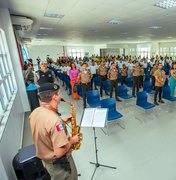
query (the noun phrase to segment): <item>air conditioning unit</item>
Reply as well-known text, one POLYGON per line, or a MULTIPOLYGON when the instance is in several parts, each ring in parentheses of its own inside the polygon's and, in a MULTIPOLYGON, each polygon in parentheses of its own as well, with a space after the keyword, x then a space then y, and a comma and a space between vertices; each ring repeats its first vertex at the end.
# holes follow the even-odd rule
POLYGON ((13 24, 16 30, 25 31, 30 31, 32 28, 33 20, 27 17, 23 16, 11 15, 12 24, 13 24))

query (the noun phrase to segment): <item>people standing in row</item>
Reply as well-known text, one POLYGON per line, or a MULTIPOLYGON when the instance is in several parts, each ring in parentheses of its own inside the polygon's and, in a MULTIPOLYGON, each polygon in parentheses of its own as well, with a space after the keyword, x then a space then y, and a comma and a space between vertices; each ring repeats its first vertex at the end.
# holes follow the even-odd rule
POLYGON ((79 73, 78 78, 80 81, 82 85, 82 89, 83 103, 83 107, 86 108, 86 92, 89 90, 91 90, 91 83, 92 75, 87 69, 88 66, 87 63, 83 63, 82 66, 82 71, 79 73))
POLYGON ((142 88, 143 86, 144 74, 144 70, 143 65, 140 65, 140 69, 139 82, 139 88, 142 88))
POLYGON ((36 73, 37 82, 39 86, 40 86, 45 83, 54 83, 55 79, 55 76, 53 72, 47 68, 47 63, 45 61, 41 61, 40 64, 40 68, 36 73))
POLYGON ((28 85, 32 83, 33 84, 35 80, 34 79, 33 64, 28 63, 30 64, 27 65, 27 69, 24 73, 24 78, 26 87, 28 87, 28 85))
MULTIPOLYGON (((92 63, 89 67, 89 69, 93 77, 91 80, 91 87, 93 90, 93 80, 97 75, 97 68, 98 68, 93 59, 92 62, 92 63)), ((94 87, 97 91, 97 88, 94 83, 94 87)))
POLYGON ((169 80, 170 90, 171 91, 170 95, 173 96, 174 96, 176 85, 176 63, 173 63, 170 71, 170 76, 169 80))
POLYGON ((152 81, 152 88, 151 86, 152 90, 155 90, 155 78, 154 74, 155 72, 158 68, 159 67, 155 64, 153 64, 153 67, 150 73, 152 81))
POLYGON ((103 81, 107 80, 107 67, 105 65, 105 61, 101 61, 100 65, 97 72, 98 72, 99 78, 100 76, 100 95, 102 98, 103 92, 103 81))
POLYGON ((121 101, 118 97, 118 84, 117 80, 118 76, 118 71, 116 67, 116 65, 117 64, 113 63, 111 65, 110 71, 109 69, 108 74, 107 76, 110 81, 110 98, 112 98, 113 90, 114 87, 115 91, 115 97, 116 101, 120 101, 121 103, 121 101))
POLYGON ((162 100, 162 87, 163 87, 165 83, 166 77, 164 70, 162 70, 162 63, 159 63, 158 68, 154 73, 155 79, 155 90, 154 99, 154 103, 155 105, 159 105, 158 102, 163 103, 165 102, 162 100), (157 103, 157 97, 159 93, 159 100, 157 103))
POLYGON ((66 125, 71 121, 69 116, 65 121, 58 115, 57 110, 61 97, 60 92, 60 88, 57 84, 51 83, 44 83, 39 88, 39 94, 41 101, 41 106, 34 110, 30 115, 29 119, 32 135, 33 140, 36 148, 36 156, 41 159, 45 167, 53 180, 77 180, 77 172, 75 164, 71 154, 72 154, 72 146, 76 143, 80 141, 78 135, 71 137, 69 136, 66 125))
POLYGON ((122 77, 121 80, 121 85, 126 84, 126 80, 128 71, 128 69, 124 63, 122 66, 122 68, 120 72, 122 77))
POLYGON ((131 76, 133 76, 133 88, 132 93, 133 97, 136 97, 136 92, 140 91, 139 90, 139 81, 140 71, 140 67, 139 62, 136 62, 134 67, 133 68, 131 72, 131 76))
POLYGON ((69 71, 70 82, 72 90, 72 95, 73 99, 75 99, 79 100, 80 98, 77 92, 74 91, 74 86, 75 88, 76 84, 80 84, 79 83, 78 77, 79 71, 76 67, 74 63, 71 63, 71 69, 69 71))

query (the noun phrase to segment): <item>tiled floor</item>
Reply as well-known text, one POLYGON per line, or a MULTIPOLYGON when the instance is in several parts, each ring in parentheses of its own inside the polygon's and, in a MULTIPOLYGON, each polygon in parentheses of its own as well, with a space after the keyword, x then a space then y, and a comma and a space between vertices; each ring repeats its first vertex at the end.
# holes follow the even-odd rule
MULTIPOLYGON (((134 98, 123 103, 117 102, 117 108, 119 112, 123 114, 123 118, 118 122, 124 123, 126 128, 124 129, 117 125, 117 122, 110 123, 108 128, 109 136, 106 136, 100 128, 96 128, 97 137, 98 153, 99 163, 117 167, 117 170, 101 167, 98 168, 94 176, 94 180, 147 180, 176 180, 176 127, 176 102, 171 104, 166 102, 158 107, 156 107, 152 110, 146 112, 142 109, 135 106, 135 100, 134 98), (141 119, 137 121, 136 117, 141 119), (146 122, 143 122, 144 118, 146 122)), ((91 128, 82 128, 83 138, 82 144, 80 150, 74 151, 73 154, 77 167, 78 171, 81 175, 80 180, 90 180, 95 167, 88 162, 92 161, 95 162, 95 155, 93 131, 91 128)), ((78 101, 72 100, 71 96, 68 96, 66 91, 61 86, 62 97, 66 100, 73 101, 76 109, 77 121, 79 123, 83 112, 82 105, 82 100, 78 101)), ((23 146, 31 145, 32 141, 28 121, 26 118, 23 146)), ((62 102, 59 107, 59 111, 65 118, 69 113, 69 107, 67 104, 62 102)), ((149 95, 149 101, 153 103, 152 95, 149 95)), ((107 96, 102 97, 106 98, 107 96)))

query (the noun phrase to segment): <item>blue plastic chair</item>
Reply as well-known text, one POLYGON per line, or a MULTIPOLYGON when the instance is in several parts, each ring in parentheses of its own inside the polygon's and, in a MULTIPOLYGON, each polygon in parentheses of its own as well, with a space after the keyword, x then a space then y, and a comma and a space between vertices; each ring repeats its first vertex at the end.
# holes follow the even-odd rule
POLYGON ((145 81, 147 82, 143 82, 143 91, 145 91, 150 94, 154 94, 155 92, 155 91, 151 89, 151 82, 149 81, 145 81))
POLYGON ((106 81, 102 81, 102 88, 105 92, 106 93, 110 93, 110 80, 104 80, 106 81))
POLYGON ((145 75, 144 81, 147 81, 145 82, 150 81, 150 75, 145 75))
POLYGON ((164 86, 162 90, 163 90, 163 99, 165 99, 171 101, 176 101, 176 97, 171 96, 170 93, 170 87, 168 86, 164 86))
POLYGON ((95 87, 100 86, 100 79, 97 75, 97 77, 93 78, 94 84, 95 82, 95 87))
MULTIPOLYGON (((145 112, 142 116, 142 119, 141 119, 137 117, 134 117, 137 119, 143 122, 145 122, 146 118, 148 115, 153 115, 153 113, 151 114, 147 113, 147 110, 154 108, 156 106, 153 104, 148 102, 147 99, 147 95, 146 91, 141 91, 143 92, 137 92, 137 96, 136 105, 145 110, 145 112)), ((147 119, 152 119, 150 118, 152 117, 148 118, 147 119)))
POLYGON ((117 82, 120 83, 121 83, 122 77, 123 76, 119 75, 118 76, 117 82))
POLYGON ((122 85, 118 87, 118 96, 122 98, 123 99, 129 99, 133 97, 134 96, 130 95, 127 93, 128 91, 127 87, 124 85, 122 85))
POLYGON ((148 102, 147 99, 147 95, 146 91, 141 91, 143 92, 137 92, 137 96, 136 105, 146 110, 149 109, 153 108, 156 106, 153 104, 148 102))
POLYGON ((114 98, 109 98, 101 100, 101 108, 108 108, 108 118, 107 116, 108 121, 111 121, 116 120, 122 117, 123 117, 123 115, 119 113, 116 109, 116 102, 114 98))
POLYGON ((86 92, 87 102, 89 105, 89 106, 93 108, 101 106, 100 95, 98 90, 91 90, 86 92))
POLYGON ((126 84, 127 86, 132 88, 133 86, 133 77, 127 77, 126 80, 126 84))

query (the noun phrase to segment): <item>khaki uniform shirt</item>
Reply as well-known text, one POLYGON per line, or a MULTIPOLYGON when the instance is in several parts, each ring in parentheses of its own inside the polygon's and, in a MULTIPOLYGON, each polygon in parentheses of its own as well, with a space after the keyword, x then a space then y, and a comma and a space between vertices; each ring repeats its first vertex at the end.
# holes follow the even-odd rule
POLYGON ((100 76, 104 76, 107 75, 107 68, 105 66, 101 66, 101 64, 98 69, 98 73, 100 76))
POLYGON ((44 107, 39 107, 32 112, 29 118, 32 134, 33 140, 35 144, 36 148, 36 156, 43 160, 50 161, 56 158, 53 150, 59 148, 69 143, 69 136, 67 132, 66 127, 61 118, 54 112, 44 107))
POLYGON ((108 72, 108 79, 111 80, 117 80, 118 72, 118 70, 116 69, 110 69, 108 72))
MULTIPOLYGON (((160 81, 164 82, 165 78, 165 72, 162 70, 159 69, 155 71, 154 73, 155 79, 156 79, 156 75, 160 81)), ((155 80, 155 86, 161 87, 164 85, 161 85, 161 84, 157 82, 157 80, 155 80)))
POLYGON ((121 75, 123 76, 127 76, 127 68, 122 68, 121 71, 121 75))
POLYGON ((152 75, 150 76, 154 76, 155 71, 159 68, 156 67, 154 69, 153 67, 150 74, 152 75))
POLYGON ((131 73, 132 76, 140 76, 140 69, 141 71, 140 67, 134 67, 131 73))
POLYGON ((88 71, 81 71, 83 72, 79 73, 78 78, 80 81, 80 82, 84 84, 84 83, 88 83, 91 82, 92 74, 88 71))

